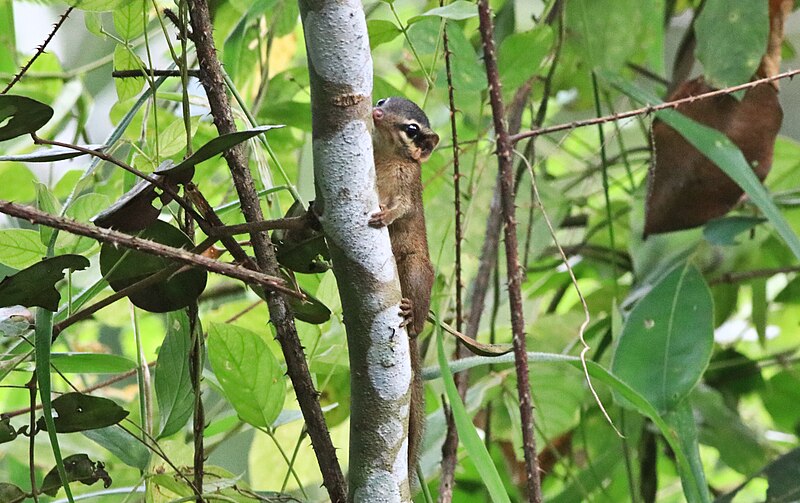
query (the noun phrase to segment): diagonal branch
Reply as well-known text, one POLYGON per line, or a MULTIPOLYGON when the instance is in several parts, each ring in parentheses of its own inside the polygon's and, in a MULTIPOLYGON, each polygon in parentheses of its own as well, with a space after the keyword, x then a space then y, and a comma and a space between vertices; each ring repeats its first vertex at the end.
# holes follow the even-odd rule
POLYGON ((18 204, 8 201, 0 200, 0 213, 26 220, 38 224, 94 239, 101 242, 132 249, 192 266, 243 281, 249 284, 261 286, 271 292, 279 292, 296 297, 301 298, 302 294, 286 286, 285 282, 277 277, 250 270, 240 266, 224 263, 184 249, 172 247, 112 230, 82 223, 69 219, 45 213, 33 207, 18 204))
POLYGON ((794 69, 776 75, 755 80, 742 84, 676 100, 648 106, 628 111, 590 119, 580 120, 518 133, 510 137, 510 142, 513 144, 523 139, 535 137, 551 133, 610 122, 632 117, 649 114, 660 110, 676 108, 684 104, 728 94, 752 88, 761 84, 773 82, 787 78, 792 78, 800 73, 800 69, 794 69))

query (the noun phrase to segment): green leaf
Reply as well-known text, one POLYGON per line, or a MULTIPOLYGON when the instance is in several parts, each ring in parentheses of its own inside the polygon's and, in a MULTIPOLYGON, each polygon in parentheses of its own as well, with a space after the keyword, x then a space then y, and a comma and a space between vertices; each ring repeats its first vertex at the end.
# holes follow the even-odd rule
POLYGON ((739 216, 731 216, 711 220, 703 227, 703 234, 706 240, 715 245, 726 246, 732 246, 739 243, 734 239, 739 235, 752 229, 767 220, 759 217, 739 216))
POLYGON ((373 49, 382 44, 390 42, 403 33, 393 22, 384 20, 367 20, 367 26, 370 43, 370 47, 373 49))
POLYGON ((452 376, 447 369, 447 356, 444 349, 442 329, 438 329, 436 337, 438 362, 442 375, 443 383, 460 439, 473 462, 493 502, 511 502, 495 465, 483 441, 479 436, 475 427, 467 413, 452 376))
POLYGON ((256 427, 270 427, 279 415, 285 399, 285 383, 282 369, 266 343, 258 334, 242 328, 226 324, 212 324, 209 330, 208 343, 208 356, 213 369, 227 397, 242 420, 256 427))
MULTIPOLYGON (((198 268, 192 268, 183 272, 174 274, 164 281, 144 288, 130 294, 129 298, 134 305, 150 312, 163 313, 181 309, 196 301, 205 288, 207 279, 207 272, 198 268)), ((101 248, 100 261, 101 272, 114 290, 118 291, 173 265, 173 261, 165 258, 136 251, 119 248, 109 244, 103 244, 101 248)), ((138 235, 139 237, 177 248, 191 248, 192 241, 179 229, 163 221, 158 220, 138 235)))
POLYGON ((122 428, 115 425, 102 428, 94 429, 81 432, 82 435, 92 440, 112 453, 120 461, 132 467, 142 470, 147 468, 151 455, 151 451, 138 439, 122 428))
POLYGON ((27 134, 33 133, 45 125, 52 118, 54 111, 50 106, 35 100, 26 97, 6 94, 0 96, 0 141, 12 139, 27 134))
POLYGON ((531 31, 513 34, 505 38, 499 47, 497 64, 500 77, 503 86, 509 89, 516 89, 531 77, 537 73, 549 52, 553 43, 553 29, 546 25, 542 25, 531 31))
POLYGON ((794 369, 779 371, 769 379, 762 397, 764 405, 777 427, 786 431, 800 431, 800 410, 797 406, 800 400, 800 378, 794 369))
POLYGON ((439 17, 456 21, 467 19, 478 16, 477 6, 474 2, 470 2, 465 0, 457 0, 449 4, 441 7, 433 8, 418 16, 414 16, 408 20, 408 24, 414 23, 426 17, 439 17))
MULTIPOLYGON (((76 199, 67 207, 65 216, 80 222, 89 223, 91 219, 105 208, 109 207, 109 197, 103 194, 93 193, 89 193, 81 196, 76 199)), ((93 239, 64 232, 59 232, 56 243, 56 252, 60 254, 67 253, 84 254, 93 248, 97 242, 93 239)))
MULTIPOLYGON (((51 162, 70 159, 87 154, 72 148, 60 147, 54 147, 37 150, 26 154, 10 155, 4 155, 0 156, 0 161, 37 162, 51 162)), ((93 144, 91 145, 83 145, 82 148, 93 150, 101 151, 106 147, 103 145, 93 144)))
POLYGON ((126 41, 130 41, 143 33, 144 29, 143 2, 129 1, 118 8, 114 9, 113 16, 113 20, 115 28, 119 37, 126 41))
POLYGON ((34 184, 37 180, 36 176, 23 163, 0 163, 0 179, 4 180, 0 187, 0 199, 4 199, 21 203, 25 203, 34 200, 35 196, 34 184))
POLYGON ((745 0, 707 0, 702 11, 695 21, 695 30, 697 42, 695 53, 698 60, 703 64, 704 74, 709 82, 720 89, 749 81, 755 73, 765 52, 769 31, 768 2, 745 0))
POLYGON ((678 440, 683 447, 683 451, 687 456, 691 474, 685 472, 687 466, 679 465, 679 471, 683 484, 684 494, 688 503, 705 503, 711 501, 706 485, 702 462, 700 458, 698 439, 694 416, 689 401, 684 401, 666 415, 666 421, 674 431, 678 440), (698 485, 691 482, 697 481, 698 485))
POLYGON ((106 12, 115 10, 131 0, 67 0, 66 3, 84 11, 99 12, 106 12))
POLYGON ((63 269, 69 269, 74 271, 87 268, 90 264, 87 258, 77 255, 63 255, 46 259, 3 279, 0 283, 0 307, 6 307, 19 304, 28 307, 38 306, 54 312, 58 309, 60 295, 54 285, 64 277, 63 269))
MULTIPOLYGON (((113 58, 113 66, 114 70, 141 70, 144 66, 143 62, 128 48, 123 45, 118 44, 115 48, 113 58)), ((145 77, 129 77, 127 78, 115 78, 114 81, 119 101, 121 102, 134 97, 140 93, 145 86, 145 77)))
MULTIPOLYGON (((44 184, 37 182, 35 184, 37 201, 37 205, 40 210, 51 215, 60 215, 61 211, 61 204, 48 187, 44 184)), ((54 232, 52 228, 43 225, 39 225, 39 233, 43 244, 49 246, 54 232)))
MULTIPOLYGON (((67 482, 80 482, 85 485, 91 485, 102 479, 104 488, 110 487, 112 480, 109 474, 105 471, 103 463, 93 461, 85 454, 81 453, 69 456, 64 458, 63 462, 67 477, 67 482)), ((47 473, 42 483, 41 491, 50 496, 55 497, 62 485, 62 481, 57 469, 55 467, 47 473)))
POLYGON ((24 229, 0 229, 0 249, 4 250, 0 256, 0 262, 10 267, 17 269, 22 269, 31 265, 41 260, 46 254, 46 246, 43 244, 37 231, 24 229))
MULTIPOLYGON (((58 416, 53 418, 56 433, 68 433, 101 428, 117 424, 130 414, 110 399, 73 392, 61 395, 52 401, 52 406, 58 416)), ((41 430, 49 432, 44 416, 37 421, 37 427, 41 430)))
POLYGON ((577 52, 591 66, 584 71, 602 68, 614 71, 621 68, 640 47, 638 37, 650 20, 642 19, 642 9, 640 0, 569 0, 565 6, 565 19, 566 31, 569 35, 568 42, 577 46, 577 52))
POLYGON ((625 324, 613 357, 612 372, 640 393, 662 413, 672 410, 685 398, 700 379, 709 362, 713 345, 713 304, 710 292, 702 276, 695 267, 686 263, 675 268, 655 286, 636 306, 630 314, 625 324))
POLYGON ((58 372, 66 374, 116 374, 126 372, 136 368, 136 363, 132 360, 126 357, 120 355, 96 353, 51 353, 51 364, 58 372))
POLYGON ((750 281, 752 292, 752 322, 757 332, 759 343, 765 348, 766 340, 767 318, 768 310, 767 287, 765 278, 757 278, 750 281))
MULTIPOLYGON (((729 493, 717 499, 715 503, 732 503, 736 501, 745 501, 745 498, 735 499, 736 495, 744 488, 748 487, 750 481, 766 477, 768 484, 765 503, 781 503, 797 501, 797 496, 800 492, 800 448, 795 448, 774 461, 761 471, 753 476, 729 493)), ((763 488, 759 487, 757 492, 763 495, 763 488)))
POLYGON ((154 387, 159 407, 160 421, 160 431, 156 438, 167 437, 179 431, 192 415, 194 403, 194 394, 192 389, 189 362, 189 357, 192 340, 190 321, 184 309, 167 314, 167 334, 159 351, 155 374, 154 387))
POLYGON ((264 125, 227 134, 222 135, 213 139, 199 148, 188 158, 168 169, 156 171, 159 174, 171 177, 179 177, 194 166, 222 153, 234 146, 249 139, 272 129, 285 127, 282 125, 264 125))
POLYGON ((790 281, 778 294, 775 298, 775 302, 787 304, 800 304, 800 276, 797 276, 790 281))

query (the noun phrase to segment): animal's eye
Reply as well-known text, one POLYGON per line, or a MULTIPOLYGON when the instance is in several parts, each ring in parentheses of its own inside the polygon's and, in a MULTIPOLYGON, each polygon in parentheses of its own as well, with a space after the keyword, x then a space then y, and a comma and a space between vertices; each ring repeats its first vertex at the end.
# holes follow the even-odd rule
POLYGON ((376 106, 380 107, 381 106, 385 104, 388 99, 389 98, 383 98, 379 100, 378 100, 376 104, 376 106))
POLYGON ((413 139, 413 138, 417 136, 420 131, 420 127, 416 124, 410 123, 412 124, 407 124, 403 126, 403 129, 408 136, 413 139))

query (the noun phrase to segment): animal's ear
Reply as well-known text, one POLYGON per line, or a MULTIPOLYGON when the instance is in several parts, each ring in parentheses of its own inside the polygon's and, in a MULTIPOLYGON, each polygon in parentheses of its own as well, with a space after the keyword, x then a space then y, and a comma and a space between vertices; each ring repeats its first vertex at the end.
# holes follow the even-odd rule
POLYGON ((440 139, 436 133, 431 133, 424 136, 419 143, 420 151, 421 149, 419 161, 423 162, 427 160, 430 156, 432 152, 438 144, 440 139))

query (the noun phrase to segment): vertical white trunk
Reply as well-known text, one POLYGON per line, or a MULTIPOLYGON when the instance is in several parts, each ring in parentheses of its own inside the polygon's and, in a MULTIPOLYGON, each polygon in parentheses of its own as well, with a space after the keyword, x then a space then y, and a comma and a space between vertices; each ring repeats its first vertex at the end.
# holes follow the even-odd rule
POLYGON ((408 338, 399 314, 400 288, 387 230, 370 228, 367 224, 370 215, 378 210, 371 136, 371 117, 372 63, 364 14, 359 0, 299 0, 307 49, 312 91, 313 147, 317 199, 315 203, 330 248, 341 297, 347 333, 351 371, 351 430, 349 476, 349 502, 408 502, 410 497, 407 457, 407 431, 411 377, 408 338))

